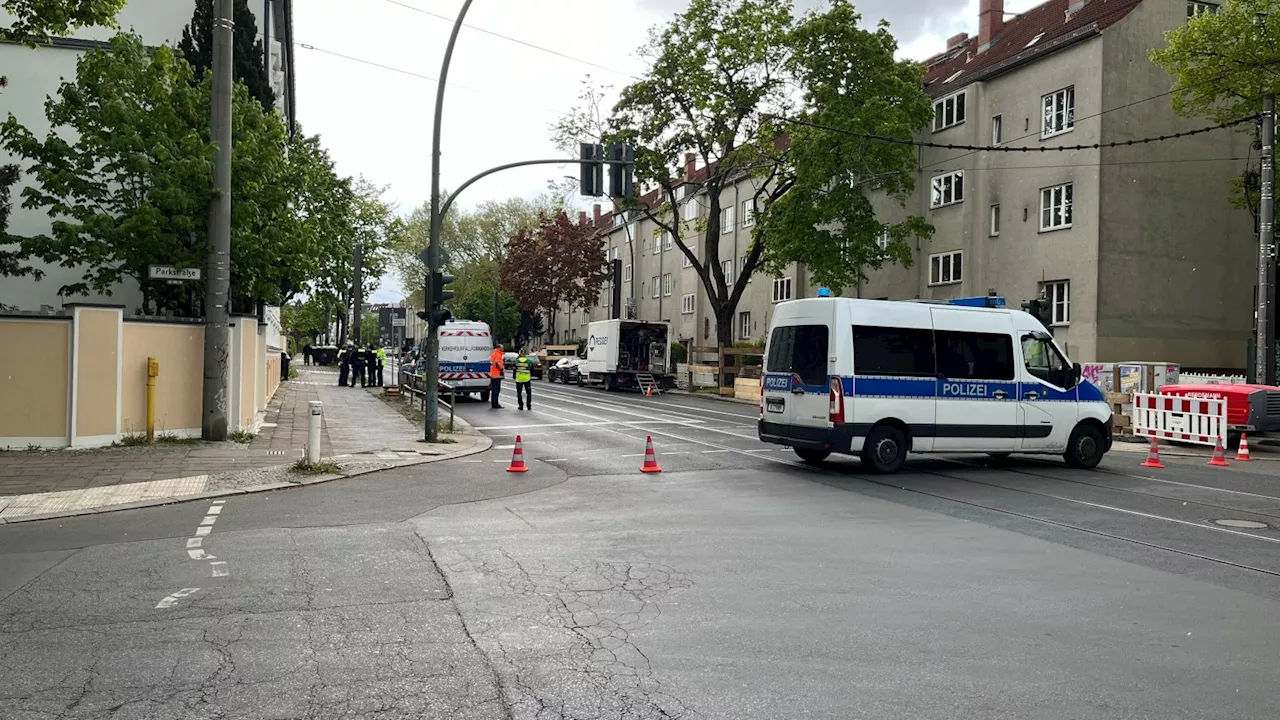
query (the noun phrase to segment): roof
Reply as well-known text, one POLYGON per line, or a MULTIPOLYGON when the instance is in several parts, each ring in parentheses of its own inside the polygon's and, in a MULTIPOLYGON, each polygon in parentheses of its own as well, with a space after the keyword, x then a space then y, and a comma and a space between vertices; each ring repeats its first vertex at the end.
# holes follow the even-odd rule
POLYGON ((924 81, 926 92, 935 97, 957 90, 972 82, 994 75, 1061 49, 1077 41, 1094 35, 1127 16, 1143 0, 1050 0, 1006 21, 986 51, 980 52, 978 37, 967 38, 956 46, 925 61, 928 68, 924 81))

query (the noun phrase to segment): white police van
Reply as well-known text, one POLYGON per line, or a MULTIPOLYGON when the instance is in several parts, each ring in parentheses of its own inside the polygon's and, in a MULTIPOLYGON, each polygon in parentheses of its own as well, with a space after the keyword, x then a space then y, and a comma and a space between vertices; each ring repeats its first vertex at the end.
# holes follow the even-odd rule
POLYGON ((1003 298, 969 298, 942 303, 834 298, 823 288, 818 297, 782 303, 775 308, 768 337, 758 433, 761 440, 792 447, 803 460, 816 463, 835 453, 860 455, 864 466, 878 473, 893 473, 903 466, 908 452, 986 452, 1000 457, 1012 453, 1061 454, 1073 468, 1094 468, 1111 446, 1111 409, 1099 388, 1081 379, 1080 365, 1070 363, 1038 320, 1026 312, 1003 308, 1003 298))
POLYGON ((439 329, 439 381, 453 387, 458 394, 469 395, 477 393, 482 401, 488 401, 490 393, 490 356, 494 347, 493 340, 489 325, 483 322, 451 319, 439 329))

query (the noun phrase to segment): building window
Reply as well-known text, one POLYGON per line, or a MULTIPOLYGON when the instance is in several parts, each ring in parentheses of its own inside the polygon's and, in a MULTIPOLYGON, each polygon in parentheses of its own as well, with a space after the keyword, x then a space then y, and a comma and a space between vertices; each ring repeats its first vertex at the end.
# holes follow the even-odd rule
MULTIPOLYGON (((887 226, 877 238, 876 241, 878 248, 882 251, 887 251, 887 249, 892 242, 892 238, 889 230, 887 226)), ((847 246, 842 249, 842 255, 847 254, 847 246)))
MULTIPOLYGON (((693 263, 688 254, 682 253, 682 268, 689 268, 693 266, 693 263)), ((694 248, 689 248, 690 252, 694 252, 694 248)))
POLYGON ((1218 6, 1216 3, 1193 0, 1188 0, 1186 7, 1187 18, 1190 19, 1202 14, 1210 14, 1218 12, 1218 6))
POLYGON ((1042 139, 1070 131, 1074 128, 1074 87, 1069 87, 1043 96, 1043 105, 1044 111, 1042 127, 1042 139))
POLYGON ((992 146, 999 146, 1002 142, 1002 115, 997 115, 992 117, 992 146))
POLYGON ((1069 281, 1064 280, 1045 283, 1042 286, 1043 294, 1049 301, 1052 311, 1052 317, 1051 324, 1055 326, 1068 325, 1070 321, 1070 298, 1069 281))
POLYGON ((734 232, 735 216, 735 208, 731 206, 721 209, 721 234, 728 234, 734 232))
POLYGON ((1040 232, 1069 228, 1072 224, 1073 183, 1060 185, 1041 189, 1042 209, 1040 228, 1040 232))
POLYGON ((671 296, 673 284, 671 273, 667 273, 662 276, 662 296, 671 296))
POLYGON ((733 260, 727 260, 722 262, 721 268, 725 278, 726 285, 733 285, 733 260))
POLYGON ((742 202, 741 212, 742 218, 742 227, 748 227, 753 226, 755 223, 754 200, 747 200, 742 202))
POLYGON ((664 231, 660 237, 654 239, 653 254, 657 255, 661 253, 663 249, 663 246, 668 234, 664 231))
POLYGON ((792 299, 792 278, 788 277, 774 279, 772 293, 772 302, 776 303, 792 299))
POLYGON ((962 251, 958 250, 936 254, 930 256, 930 267, 929 286, 960 283, 963 279, 962 272, 962 251))
POLYGON ((628 263, 624 265, 623 270, 623 282, 630 282, 632 279, 632 265, 628 263))
POLYGON ((695 294, 686 294, 682 296, 681 310, 682 314, 691 314, 694 312, 695 300, 695 294))
POLYGON ((664 246, 665 250, 669 251, 673 249, 674 245, 673 235, 669 232, 664 234, 664 246))
POLYGON ((965 119, 965 102, 966 94, 964 90, 945 98, 938 100, 934 103, 935 118, 933 131, 935 132, 963 123, 965 119))
POLYGON ((962 202, 964 197, 964 171, 954 171, 946 174, 933 176, 931 186, 931 207, 935 208, 962 202))
POLYGON ((582 313, 581 322, 580 324, 584 326, 588 325, 590 321, 590 316, 589 311, 585 310, 582 313))
POLYGON ((751 312, 740 312, 738 315, 739 323, 738 321, 739 340, 750 340, 752 332, 751 312))
POLYGON ((990 206, 990 226, 989 235, 992 237, 999 236, 1000 232, 1000 204, 994 204, 990 206))
POLYGON ((653 298, 660 298, 660 287, 659 282, 660 278, 657 276, 653 276, 651 280, 652 293, 651 296, 653 298))
POLYGON ((620 255, 620 250, 618 247, 614 247, 611 249, 610 260, 618 260, 620 255))
POLYGON ((698 204, 692 199, 688 199, 683 206, 683 219, 687 221, 695 220, 698 215, 698 204))

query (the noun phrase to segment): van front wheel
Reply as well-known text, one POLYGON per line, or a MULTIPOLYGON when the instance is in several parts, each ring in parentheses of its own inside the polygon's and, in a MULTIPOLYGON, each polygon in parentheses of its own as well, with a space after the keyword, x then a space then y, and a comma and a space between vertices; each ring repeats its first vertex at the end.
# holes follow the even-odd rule
POLYGON ((830 451, 817 450, 801 448, 793 448, 794 451, 801 460, 807 463, 818 463, 823 461, 830 455, 830 451))
POLYGON ((1080 424, 1072 432, 1064 457, 1069 466, 1078 469, 1091 469, 1097 466, 1102 459, 1104 442, 1101 432, 1090 425, 1080 424))
POLYGON ((860 456, 863 466, 878 474, 891 474, 901 469, 905 463, 908 447, 907 438, 903 431, 891 425, 881 425, 872 429, 867 437, 860 456))

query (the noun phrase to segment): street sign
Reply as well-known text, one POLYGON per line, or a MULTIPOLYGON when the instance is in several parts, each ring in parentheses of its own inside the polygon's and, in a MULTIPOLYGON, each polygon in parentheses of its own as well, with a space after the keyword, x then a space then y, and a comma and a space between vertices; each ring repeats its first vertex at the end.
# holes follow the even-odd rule
POLYGON ((181 269, 171 266, 149 265, 148 269, 149 279, 162 279, 170 281, 193 281, 200 280, 202 271, 198 268, 189 268, 181 269))
POLYGON ((404 327, 406 324, 406 319, 402 317, 393 317, 391 321, 392 327, 404 327))

